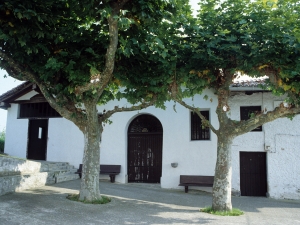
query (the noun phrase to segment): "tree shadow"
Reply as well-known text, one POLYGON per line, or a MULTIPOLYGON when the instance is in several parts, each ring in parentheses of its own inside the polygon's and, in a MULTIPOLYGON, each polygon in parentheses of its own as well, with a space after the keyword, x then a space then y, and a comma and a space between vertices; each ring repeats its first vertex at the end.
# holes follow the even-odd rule
POLYGON ((0 215, 0 222, 3 215, 12 216, 14 222, 22 219, 22 224, 26 224, 26 219, 31 215, 33 222, 43 224, 177 224, 265 224, 269 223, 274 224, 279 224, 283 222, 291 223, 293 221, 300 220, 300 215, 295 212, 299 211, 300 205, 300 201, 286 201, 263 198, 243 197, 233 197, 233 206, 239 208, 246 214, 238 217, 225 217, 212 215, 200 212, 199 209, 211 205, 212 199, 211 193, 201 192, 203 191, 192 190, 187 193, 179 189, 163 189, 158 186, 146 184, 127 184, 111 183, 108 181, 100 181, 100 186, 101 194, 111 197, 112 201, 110 203, 102 205, 94 205, 71 201, 65 198, 69 194, 79 193, 80 187, 80 180, 75 180, 42 187, 35 189, 27 190, 9 195, 0 196, 0 212, 6 212, 0 215), (272 221, 275 217, 279 221, 272 221))

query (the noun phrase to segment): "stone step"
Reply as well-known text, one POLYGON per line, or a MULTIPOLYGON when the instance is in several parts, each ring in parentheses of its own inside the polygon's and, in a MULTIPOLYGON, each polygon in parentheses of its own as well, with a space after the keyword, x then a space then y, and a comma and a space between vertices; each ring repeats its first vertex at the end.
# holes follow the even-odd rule
POLYGON ((2 176, 12 174, 19 174, 41 172, 53 171, 64 170, 68 170, 75 169, 75 167, 66 162, 51 162, 28 160, 5 156, 1 156, 0 159, 0 176, 2 176))
POLYGON ((68 174, 61 174, 55 177, 55 183, 58 183, 66 181, 74 180, 79 179, 79 174, 70 173, 68 174))
POLYGON ((78 171, 75 167, 66 162, 53 162, 37 161, 21 159, 16 158, 12 157, 0 157, 0 195, 12 192, 21 191, 26 189, 35 188, 48 184, 52 184, 60 182, 72 180, 79 179, 79 175, 74 173, 78 171))
POLYGON ((27 174, 18 175, 10 176, 6 176, 0 177, 0 195, 2 195, 13 192, 21 191, 26 189, 35 188, 39 187, 44 186, 47 184, 54 184, 55 182, 55 178, 54 173, 42 172, 41 173, 27 174))
POLYGON ((69 163, 61 162, 42 162, 41 165, 41 171, 51 171, 64 170, 68 170, 74 168, 74 166, 70 166, 69 163))

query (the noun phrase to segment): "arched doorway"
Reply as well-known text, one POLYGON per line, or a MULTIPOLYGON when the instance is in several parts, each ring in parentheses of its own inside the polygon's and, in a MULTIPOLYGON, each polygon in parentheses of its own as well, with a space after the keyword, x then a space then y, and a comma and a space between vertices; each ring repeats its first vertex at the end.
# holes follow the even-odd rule
POLYGON ((162 126, 159 120, 153 116, 144 114, 137 117, 130 123, 128 130, 128 182, 160 183, 160 179, 162 171, 162 152, 163 130, 162 126))

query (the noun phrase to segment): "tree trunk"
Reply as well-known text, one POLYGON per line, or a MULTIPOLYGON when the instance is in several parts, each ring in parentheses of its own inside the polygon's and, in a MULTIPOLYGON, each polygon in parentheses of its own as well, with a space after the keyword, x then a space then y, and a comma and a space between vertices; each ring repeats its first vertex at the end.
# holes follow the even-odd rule
POLYGON ((100 200, 101 198, 99 186, 100 157, 100 138, 102 129, 101 128, 101 123, 99 126, 97 110, 95 104, 91 104, 85 103, 85 106, 87 119, 83 133, 84 135, 84 149, 83 162, 81 184, 80 195, 79 199, 87 201, 100 200))
POLYGON ((231 155, 231 146, 233 138, 229 136, 225 133, 220 132, 218 136, 217 159, 215 171, 215 175, 213 189, 213 194, 212 209, 220 211, 228 211, 232 210, 231 195, 231 180, 232 176, 231 155))

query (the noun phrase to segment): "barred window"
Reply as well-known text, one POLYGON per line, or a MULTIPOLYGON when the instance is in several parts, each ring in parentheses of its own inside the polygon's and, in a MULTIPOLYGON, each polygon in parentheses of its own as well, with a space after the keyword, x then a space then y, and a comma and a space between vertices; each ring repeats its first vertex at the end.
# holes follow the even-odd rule
MULTIPOLYGON (((240 109, 240 117, 242 122, 242 120, 246 120, 250 119, 252 114, 255 113, 253 114, 261 113, 261 106, 241 106, 240 109)), ((262 126, 259 126, 252 130, 253 131, 262 131, 262 126)))
MULTIPOLYGON (((210 130, 208 127, 204 127, 202 124, 202 120, 201 119, 196 113, 192 112, 191 113, 191 140, 210 140, 210 130)), ((200 111, 203 116, 208 120, 209 120, 209 112, 208 110, 206 111, 200 111)))
POLYGON ((28 118, 52 118, 61 117, 61 115, 54 110, 47 101, 42 103, 32 103, 20 104, 19 119, 28 118))

